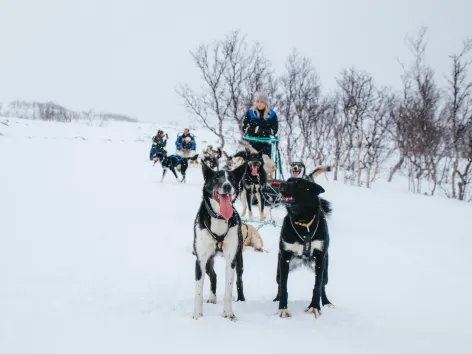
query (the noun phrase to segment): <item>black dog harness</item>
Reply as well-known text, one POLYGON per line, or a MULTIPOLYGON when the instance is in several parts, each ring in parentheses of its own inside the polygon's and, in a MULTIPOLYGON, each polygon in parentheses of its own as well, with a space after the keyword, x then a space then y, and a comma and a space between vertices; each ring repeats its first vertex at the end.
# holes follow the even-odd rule
MULTIPOLYGON (((203 223, 206 229, 217 243, 217 245, 216 249, 222 251, 223 243, 226 236, 229 231, 230 227, 230 223, 228 219, 228 226, 226 232, 222 235, 217 235, 211 231, 211 227, 209 227, 203 220, 203 223)), ((207 211, 210 215, 212 217, 221 220, 225 220, 225 219, 222 215, 215 213, 211 207, 208 203, 206 199, 205 198, 204 204, 205 202, 205 207, 207 211)), ((233 206, 233 210, 235 213, 235 210, 233 206)))
POLYGON ((317 214, 314 215, 313 219, 309 222, 305 224, 300 222, 295 221, 295 224, 306 227, 307 233, 300 234, 295 227, 294 223, 290 216, 290 221, 293 229, 298 236, 303 242, 303 256, 310 256, 311 246, 312 240, 317 231, 319 224, 322 213, 320 209, 317 214), (316 221, 316 225, 312 234, 310 231, 310 226, 316 221))

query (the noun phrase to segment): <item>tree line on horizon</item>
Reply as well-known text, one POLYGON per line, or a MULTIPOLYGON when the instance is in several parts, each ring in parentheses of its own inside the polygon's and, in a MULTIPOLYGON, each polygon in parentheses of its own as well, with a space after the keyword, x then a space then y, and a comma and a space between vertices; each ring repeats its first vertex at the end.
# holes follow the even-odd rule
POLYGON ((107 121, 138 122, 137 118, 115 113, 96 112, 91 109, 87 111, 74 111, 67 108, 54 102, 34 102, 15 100, 4 106, 0 101, 0 116, 9 117, 13 117, 25 119, 49 121, 62 122, 67 123, 77 121, 84 121, 89 122, 98 121, 103 122, 107 121))

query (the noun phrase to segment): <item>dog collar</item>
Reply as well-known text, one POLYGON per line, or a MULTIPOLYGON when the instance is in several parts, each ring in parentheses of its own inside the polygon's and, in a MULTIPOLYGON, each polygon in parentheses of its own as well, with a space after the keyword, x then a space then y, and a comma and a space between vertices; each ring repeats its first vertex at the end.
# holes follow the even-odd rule
POLYGON ((296 221, 294 223, 297 225, 301 226, 306 227, 309 232, 309 228, 313 223, 317 215, 315 214, 314 216, 309 223, 304 223, 296 221))

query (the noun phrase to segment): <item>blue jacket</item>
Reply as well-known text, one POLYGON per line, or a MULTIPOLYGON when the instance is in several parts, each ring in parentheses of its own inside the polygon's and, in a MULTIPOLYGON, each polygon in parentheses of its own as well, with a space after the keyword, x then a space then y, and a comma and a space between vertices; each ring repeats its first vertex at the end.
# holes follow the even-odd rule
POLYGON ((195 140, 192 134, 184 135, 182 132, 177 138, 176 142, 176 146, 177 150, 187 149, 191 150, 195 150, 196 149, 196 145, 195 140), (191 138, 191 142, 189 143, 184 142, 185 138, 186 138, 189 137, 191 138))
POLYGON ((267 118, 261 116, 261 112, 256 112, 252 109, 247 112, 247 113, 243 121, 243 130, 246 135, 256 137, 266 137, 275 136, 278 131, 278 118, 276 113, 271 109, 267 118))

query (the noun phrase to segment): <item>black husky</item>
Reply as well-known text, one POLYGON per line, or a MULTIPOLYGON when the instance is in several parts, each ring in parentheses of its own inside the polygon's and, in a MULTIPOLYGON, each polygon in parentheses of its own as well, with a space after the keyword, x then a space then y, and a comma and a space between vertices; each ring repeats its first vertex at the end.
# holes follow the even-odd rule
POLYGON ((328 259, 329 237, 326 216, 329 216, 332 210, 329 202, 319 197, 319 194, 324 193, 324 189, 314 182, 299 178, 291 178, 280 185, 280 193, 282 197, 282 201, 286 206, 288 213, 284 220, 280 236, 277 275, 278 293, 274 301, 279 301, 279 317, 290 317, 287 307, 288 296, 287 283, 289 272, 302 264, 314 270, 316 277, 311 303, 305 311, 313 314, 317 319, 320 315, 320 298, 322 305, 334 307, 327 298, 325 287, 328 282, 328 259))
POLYGON ((244 217, 248 207, 249 211, 249 218, 252 219, 252 196, 256 197, 260 215, 260 220, 264 221, 264 208, 265 202, 262 194, 262 190, 267 182, 267 176, 264 167, 264 162, 262 152, 256 153, 247 153, 245 159, 247 163, 247 167, 246 172, 242 181, 242 190, 241 199, 243 210, 240 216, 244 217))
POLYGON ((205 273, 210 277, 211 293, 208 303, 216 303, 216 274, 214 270, 214 258, 216 254, 223 255, 226 261, 226 271, 224 303, 224 316, 235 320, 232 310, 232 295, 235 271, 237 278, 236 282, 238 295, 237 301, 245 301, 242 282, 243 264, 242 250, 243 246, 243 238, 241 228, 241 220, 233 205, 239 193, 240 181, 246 169, 246 165, 242 165, 232 171, 214 171, 202 161, 202 167, 204 179, 203 198, 195 220, 194 231, 194 250, 197 258, 195 269, 196 288, 194 313, 193 318, 197 319, 203 315, 203 289, 205 273))
POLYGON ((308 174, 306 172, 306 168, 304 163, 302 162, 292 162, 290 165, 290 173, 292 177, 299 178, 304 178, 310 181, 314 182, 315 178, 319 175, 324 172, 328 172, 332 171, 332 170, 331 166, 322 166, 318 167, 312 172, 308 174))
POLYGON ((155 156, 154 160, 154 164, 160 162, 163 168, 163 172, 161 182, 163 181, 165 176, 168 169, 170 169, 176 178, 177 180, 178 178, 176 170, 182 174, 182 178, 180 182, 186 183, 186 172, 188 168, 188 160, 192 160, 194 161, 198 158, 198 154, 192 157, 184 157, 173 155, 167 156, 167 152, 165 150, 161 152, 158 152, 155 156))

